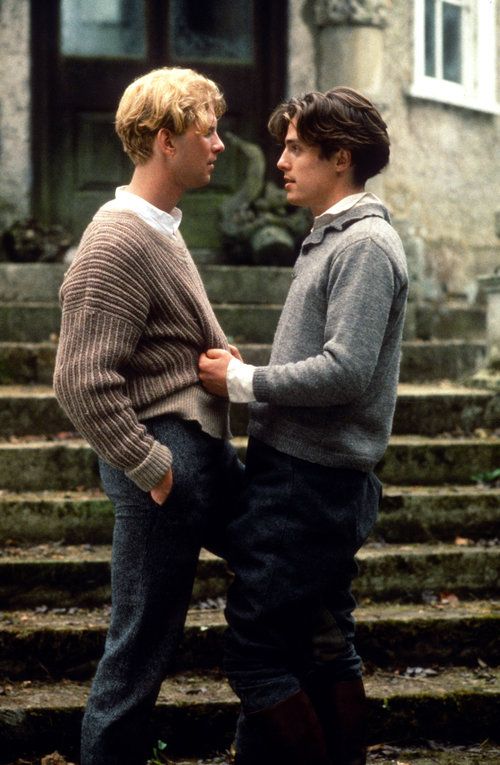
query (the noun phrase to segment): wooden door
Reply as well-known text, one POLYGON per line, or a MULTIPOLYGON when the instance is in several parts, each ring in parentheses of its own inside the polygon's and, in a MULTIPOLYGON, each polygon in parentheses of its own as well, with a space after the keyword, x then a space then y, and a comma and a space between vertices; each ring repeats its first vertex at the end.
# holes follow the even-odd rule
MULTIPOLYGON (((245 0, 84 0, 32 0, 33 58, 33 144, 35 176, 33 204, 36 216, 45 222, 61 223, 78 236, 99 206, 113 196, 115 187, 129 180, 133 168, 114 133, 113 119, 121 93, 133 79, 156 67, 173 65, 193 67, 219 82, 230 107, 220 125, 222 138, 227 129, 247 139, 258 142, 272 155, 265 125, 270 111, 283 96, 285 44, 285 1, 245 0)), ((186 195, 181 204, 184 214, 183 231, 191 247, 210 248, 218 246, 217 207, 224 195, 237 188, 241 172, 235 157, 228 151, 222 156, 210 186, 203 190, 186 195)))

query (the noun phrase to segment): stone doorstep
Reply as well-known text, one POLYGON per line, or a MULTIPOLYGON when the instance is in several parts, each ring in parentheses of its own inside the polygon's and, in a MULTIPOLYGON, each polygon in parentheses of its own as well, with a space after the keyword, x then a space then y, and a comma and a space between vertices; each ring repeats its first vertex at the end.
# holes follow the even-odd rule
MULTIPOLYGON (((490 488, 486 486, 455 485, 451 486, 411 486, 405 487, 385 486, 381 509, 373 537, 394 543, 411 542, 454 541, 459 537, 465 545, 467 540, 492 539, 500 535, 500 487, 490 488)), ((66 492, 10 493, 0 490, 0 544, 13 541, 17 544, 39 544, 45 542, 61 542, 65 544, 110 544, 114 517, 111 502, 97 489, 92 492, 66 492)))
MULTIPOLYGON (((475 670, 458 667, 439 672, 436 676, 411 678, 380 670, 365 678, 368 697, 368 742, 432 739, 454 742, 477 741, 498 737, 498 717, 500 710, 500 669, 475 670)), ((173 677, 162 686, 154 717, 158 737, 168 742, 172 754, 190 756, 225 750, 231 743, 238 706, 234 696, 221 676, 181 674, 173 677)), ((89 688, 88 683, 62 682, 54 684, 33 683, 12 683, 0 700, 0 736, 7 744, 3 756, 12 758, 28 752, 67 751, 76 749, 81 718, 89 688)))
MULTIPOLYGON (((486 353, 486 345, 484 341, 473 341, 455 340, 435 341, 408 341, 403 343, 400 377, 402 382, 422 382, 443 379, 456 380, 470 377, 483 363, 486 353)), ((54 364, 57 344, 48 342, 42 343, 0 342, 0 384, 22 384, 33 383, 51 385, 54 364)), ((240 350, 246 362, 259 366, 266 365, 269 359, 271 344, 240 344, 240 350)))
MULTIPOLYGON (((500 601, 450 602, 446 605, 361 605, 356 612, 357 625, 356 645, 368 667, 388 667, 410 673, 417 667, 441 667, 455 665, 474 667, 498 666, 500 662, 500 646, 497 639, 500 625, 500 601)), ((80 681, 92 676, 103 649, 105 636, 109 621, 109 607, 91 610, 77 609, 72 613, 25 611, 5 611, 0 616, 0 675, 11 679, 55 679, 63 677, 80 681)), ((226 625, 222 611, 215 609, 194 609, 189 612, 184 636, 175 668, 184 671, 210 670, 221 666, 224 635, 226 625)))
MULTIPOLYGON (((393 427, 394 434, 436 435, 445 432, 472 432, 477 429, 500 427, 500 415, 495 407, 493 394, 489 391, 461 386, 446 381, 439 384, 401 384, 398 389, 398 397, 393 427)), ((4 437, 31 435, 48 435, 62 431, 73 431, 74 427, 58 405, 51 387, 38 385, 0 385, 0 435, 4 437)), ((232 430, 235 435, 245 435, 248 423, 248 407, 244 405, 233 405, 231 412, 232 430)))
MULTIPOLYGON (((422 602, 425 597, 438 597, 447 592, 464 599, 496 597, 500 573, 500 547, 450 545, 446 544, 406 544, 400 545, 365 546, 358 554, 360 573, 354 584, 354 591, 359 601, 369 600, 375 602, 391 601, 422 602)), ((30 548, 5 548, 0 558, 0 609, 29 608, 44 605, 51 607, 94 607, 110 601, 109 578, 110 547, 65 546, 48 544, 30 548)), ((231 577, 223 561, 208 553, 203 553, 200 559, 193 594, 193 602, 213 598, 224 597, 231 577)))
MULTIPOLYGON (((496 469, 500 461, 500 440, 493 435, 482 438, 434 438, 415 436, 393 436, 383 459, 375 469, 384 484, 438 485, 445 483, 473 483, 473 476, 496 469)), ((96 457, 88 445, 81 439, 67 439, 58 441, 29 440, 19 443, 0 442, 0 485, 7 491, 73 490, 78 487, 82 489, 96 487, 98 483, 96 457)), ((242 460, 245 455, 247 438, 237 437, 232 440, 242 460)))

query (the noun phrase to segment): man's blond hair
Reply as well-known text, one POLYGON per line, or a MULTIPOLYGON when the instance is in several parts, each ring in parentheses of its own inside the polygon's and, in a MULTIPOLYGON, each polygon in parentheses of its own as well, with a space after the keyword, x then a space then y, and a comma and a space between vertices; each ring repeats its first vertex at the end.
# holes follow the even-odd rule
POLYGON ((120 101, 116 115, 115 127, 124 149, 135 165, 142 164, 151 156, 154 137, 161 128, 166 128, 176 135, 182 135, 190 125, 195 124, 202 134, 210 128, 212 120, 211 108, 218 119, 225 111, 226 105, 223 95, 216 84, 201 74, 191 69, 167 67, 154 70, 135 80, 126 88, 120 101))

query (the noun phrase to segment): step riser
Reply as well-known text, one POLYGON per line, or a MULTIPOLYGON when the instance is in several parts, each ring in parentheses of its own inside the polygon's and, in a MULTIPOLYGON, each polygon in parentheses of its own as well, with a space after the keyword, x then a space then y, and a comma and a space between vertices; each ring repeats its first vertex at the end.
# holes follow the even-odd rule
POLYGON ((32 383, 42 385, 51 385, 52 381, 56 352, 56 346, 51 343, 42 344, 0 343, 0 385, 12 385, 16 384, 23 385, 32 383))
MULTIPOLYGON (((484 363, 486 352, 485 343, 478 342, 470 344, 425 345, 403 344, 400 378, 401 382, 432 382, 440 379, 459 380, 472 376, 484 363)), ((17 344, 13 346, 0 345, 0 385, 33 383, 50 385, 52 381, 56 347, 52 345, 41 345, 17 344)), ((241 344, 241 351, 246 363, 262 366, 268 363, 270 351, 270 345, 257 346, 241 344)))
MULTIPOLYGON (((372 537, 390 543, 408 542, 453 541, 459 536, 474 540, 493 538, 499 534, 500 508, 500 495, 496 493, 466 495, 465 490, 459 494, 444 497, 436 496, 423 497, 412 494, 393 496, 387 494, 383 497, 380 514, 372 537)), ((110 544, 114 519, 111 503, 105 499, 43 499, 28 495, 27 499, 0 498, 0 545, 13 540, 20 544, 38 544, 58 540, 64 544, 110 544)))
MULTIPOLYGON (((363 558, 359 561, 360 575, 354 582, 353 589, 358 600, 368 599, 373 601, 394 600, 410 602, 421 602, 424 591, 437 595, 451 590, 458 597, 490 597, 497 593, 500 574, 500 549, 461 551, 459 547, 453 555, 445 553, 405 553, 363 558)), ((76 562, 53 561, 8 563, 0 560, 0 608, 21 609, 43 605, 69 608, 77 604, 82 607, 102 606, 110 601, 108 561, 76 562)), ((224 596, 231 579, 222 561, 200 561, 193 597, 194 601, 224 596)))
POLYGON ((471 376, 484 365, 486 354, 486 346, 484 342, 427 344, 403 343, 400 373, 400 382, 407 383, 431 382, 443 379, 455 381, 465 379, 471 376))
MULTIPOLYGON (((43 342, 59 332, 60 318, 60 310, 57 303, 38 304, 4 303, 0 305, 0 337, 1 341, 26 342, 43 342)), ((236 304, 219 304, 214 302, 214 310, 226 334, 236 343, 271 343, 281 310, 281 305, 253 304, 246 305, 236 304)), ((422 321, 417 323, 417 337, 424 339, 450 339, 454 338, 469 339, 481 338, 486 332, 485 314, 482 309, 464 309, 451 310, 437 317, 424 309, 422 321), (426 330, 428 322, 430 329, 426 330)), ((231 299, 235 301, 235 297, 231 295, 231 299)))
MULTIPOLYGON (((394 741, 421 741, 423 730, 426 739, 456 741, 498 740, 498 720, 500 713, 500 695, 486 692, 481 694, 451 693, 442 700, 425 696, 412 698, 368 699, 367 742, 394 741)), ((168 742, 169 754, 202 757, 228 748, 231 743, 237 716, 237 702, 219 705, 207 699, 206 703, 191 707, 173 708, 167 705, 157 705, 154 716, 155 740, 160 739, 168 742)), ((78 758, 78 744, 83 707, 79 706, 65 709, 27 711, 21 715, 0 711, 0 739, 6 742, 0 761, 6 763, 15 758, 33 753, 39 755, 56 750, 72 758, 78 758)))
POLYGON ((417 310, 416 322, 417 328, 417 337, 426 340, 431 338, 444 339, 460 338, 465 339, 475 339, 485 335, 486 329, 486 318, 484 309, 472 306, 419 306, 417 310))
MULTIPOLYGON (((400 395, 397 402, 393 426, 393 434, 437 435, 446 432, 456 432, 473 433, 475 429, 499 426, 498 415, 490 398, 483 395, 471 393, 466 395, 436 395, 418 396, 400 395)), ((24 396, 20 394, 12 398, 0 397, 0 437, 55 434, 62 431, 73 431, 74 427, 62 411, 53 396, 24 396)), ((246 434, 248 423, 248 406, 235 404, 231 408, 231 429, 235 436, 246 434)))
MULTIPOLYGON (((240 303, 282 303, 286 297, 291 281, 291 269, 273 268, 218 266, 198 266, 199 271, 210 299, 215 303, 235 302, 240 303)), ((64 264, 24 264, 20 265, 0 263, 0 301, 9 303, 58 302, 59 289, 68 266, 64 264)))
MULTIPOLYGON (((384 484, 436 485, 446 483, 471 483, 474 475, 496 469, 500 463, 500 442, 490 441, 469 443, 460 440, 449 443, 390 444, 384 457, 375 470, 384 484)), ((90 448, 86 446, 68 448, 62 445, 46 448, 31 446, 0 445, 0 484, 5 491, 18 491, 71 490, 78 487, 89 488, 98 486, 97 460, 90 448)), ((245 446, 239 446, 238 450, 241 460, 245 455, 245 446)))
MULTIPOLYGON (((356 646, 366 665, 381 668, 408 667, 437 665, 442 666, 456 665, 476 667, 479 650, 482 659, 490 666, 497 666, 500 661, 500 646, 498 642, 500 619, 500 615, 490 618, 473 618, 440 622, 414 618, 407 622, 386 620, 371 622, 357 621, 356 646)), ((16 632, 0 631, 0 676, 6 676, 13 680, 26 679, 60 679, 83 680, 92 678, 104 647, 106 626, 82 630, 60 629, 20 630, 16 632)), ((176 671, 192 671, 213 670, 222 666, 225 626, 221 624, 207 628, 188 626, 178 653, 176 671)))

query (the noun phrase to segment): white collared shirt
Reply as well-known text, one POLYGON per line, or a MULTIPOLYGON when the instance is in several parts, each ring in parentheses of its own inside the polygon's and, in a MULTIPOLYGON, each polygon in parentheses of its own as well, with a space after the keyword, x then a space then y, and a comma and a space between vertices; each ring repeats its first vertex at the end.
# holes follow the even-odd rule
POLYGON ((182 211, 175 206, 170 213, 162 210, 156 207, 143 198, 129 191, 127 186, 121 186, 115 189, 115 198, 109 201, 102 206, 99 210, 106 211, 130 211, 135 213, 143 220, 155 229, 160 232, 171 236, 175 236, 182 219, 182 211))
MULTIPOLYGON (((226 379, 228 390, 229 400, 234 403, 249 403, 256 400, 253 391, 253 378, 256 367, 253 365, 245 364, 239 360, 233 357, 230 361, 227 370, 226 379)), ((358 205, 376 202, 380 204, 380 199, 373 192, 364 191, 359 193, 353 194, 345 197, 330 207, 320 215, 316 217, 314 223, 317 224, 323 215, 337 216, 358 205)))

